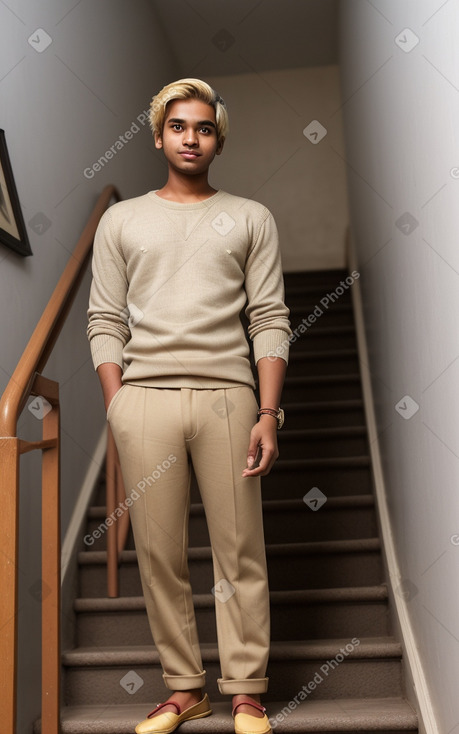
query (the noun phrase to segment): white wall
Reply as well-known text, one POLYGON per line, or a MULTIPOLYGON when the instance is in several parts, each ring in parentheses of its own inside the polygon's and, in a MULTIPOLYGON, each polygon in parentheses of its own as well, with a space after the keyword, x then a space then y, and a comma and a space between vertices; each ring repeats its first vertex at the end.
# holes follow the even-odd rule
POLYGON ((459 334, 456 321, 459 310, 459 251, 457 244, 459 225, 459 161, 458 142, 459 100, 458 3, 427 0, 388 0, 370 3, 348 0, 341 4, 342 79, 352 230, 358 251, 374 392, 386 486, 399 562, 403 575, 408 608, 438 717, 440 732, 459 732, 459 699, 456 692, 459 675, 459 546, 459 478, 459 334), (420 406, 409 419, 398 413, 395 406, 407 395, 420 406), (410 31, 400 34, 405 49, 412 31, 420 40, 408 53, 393 40, 408 27, 410 31), (415 229, 405 231, 395 223, 408 212, 416 221, 415 229))
MULTIPOLYGON (((4 129, 26 224, 37 213, 50 221, 48 230, 40 235, 27 225, 34 256, 24 259, 0 245, 0 289, 3 308, 0 323, 0 388, 2 392, 64 267, 99 194, 106 183, 116 183, 124 199, 158 186, 164 175, 163 164, 155 153, 148 126, 137 123, 139 131, 93 178, 84 177, 84 169, 91 166, 135 121, 149 104, 152 94, 177 74, 175 64, 149 2, 137 2, 135 14, 124 0, 75 3, 71 0, 46 0, 40 3, 18 0, 13 4, 0 3, 0 25, 3 34, 0 49, 0 127, 4 129), (42 27, 53 41, 39 53, 44 33, 33 33, 42 27), (37 47, 27 41, 32 34, 37 47)), ((61 383, 62 417, 62 526, 64 532, 105 420, 98 381, 92 366, 86 334, 86 312, 90 279, 89 273, 45 374, 61 383)), ((27 733, 40 710, 39 687, 39 604, 34 595, 40 576, 40 488, 38 456, 25 455, 22 460, 20 525, 21 524, 19 617, 20 621, 18 731, 27 733)), ((20 437, 37 437, 40 423, 26 410, 20 421, 20 437)))
POLYGON ((324 66, 205 78, 217 90, 227 103, 230 119, 230 132, 222 155, 214 161, 212 172, 212 183, 235 194, 252 198, 265 204, 275 216, 279 231, 284 271, 345 267, 344 242, 348 218, 348 211, 342 131, 341 104, 338 65, 324 66), (302 132, 312 120, 318 120, 328 133, 314 145, 302 132))

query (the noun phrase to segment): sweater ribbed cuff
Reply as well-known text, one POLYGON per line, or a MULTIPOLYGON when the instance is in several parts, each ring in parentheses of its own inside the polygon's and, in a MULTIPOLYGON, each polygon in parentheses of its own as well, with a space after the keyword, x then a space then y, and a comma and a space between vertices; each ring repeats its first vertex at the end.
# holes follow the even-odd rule
POLYGON ((289 334, 285 331, 281 329, 267 329, 255 335, 253 339, 254 358, 256 364, 261 357, 270 357, 274 358, 281 357, 288 363, 289 347, 289 334))
POLYGON ((94 365, 94 369, 96 370, 100 364, 109 362, 118 364, 122 370, 124 366, 123 361, 123 342, 119 339, 111 335, 105 334, 98 334, 91 337, 90 344, 91 354, 94 365))

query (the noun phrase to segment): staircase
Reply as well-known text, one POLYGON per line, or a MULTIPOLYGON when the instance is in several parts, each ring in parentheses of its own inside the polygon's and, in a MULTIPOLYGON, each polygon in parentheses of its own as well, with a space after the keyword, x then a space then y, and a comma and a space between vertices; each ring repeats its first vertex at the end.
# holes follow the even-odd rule
MULTIPOLYGON (((319 305, 324 312, 292 346, 288 375, 283 395, 286 423, 279 435, 280 458, 269 476, 263 479, 264 517, 272 611, 272 644, 268 671, 270 691, 263 696, 274 732, 417 732, 417 716, 405 699, 400 644, 392 635, 375 512, 350 288, 325 310, 319 302, 348 275, 343 269, 285 275, 288 302, 293 329, 319 305)), ((80 554, 78 597, 73 605, 76 617, 76 648, 63 652, 64 698, 62 734, 131 734, 137 724, 157 702, 166 698, 158 657, 150 636, 132 539, 123 554, 120 572, 121 597, 106 599, 106 566, 105 537, 80 554)), ((215 681, 220 676, 216 640, 211 556, 203 509, 194 485, 190 521, 190 567, 203 659, 214 716, 181 725, 180 733, 233 732, 229 698, 219 695, 215 681)), ((105 518, 103 480, 95 504, 89 511, 87 533, 91 533, 105 518)))

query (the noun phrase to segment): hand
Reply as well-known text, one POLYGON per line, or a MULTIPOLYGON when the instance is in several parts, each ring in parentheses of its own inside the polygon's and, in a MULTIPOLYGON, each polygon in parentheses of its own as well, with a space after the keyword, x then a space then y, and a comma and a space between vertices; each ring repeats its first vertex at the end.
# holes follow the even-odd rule
POLYGON ((115 394, 122 386, 122 372, 120 366, 114 363, 103 363, 96 369, 101 383, 103 394, 105 409, 106 413, 110 403, 115 394))
POLYGON ((118 387, 115 389, 111 388, 110 390, 104 391, 104 398, 105 410, 107 414, 108 408, 113 398, 121 387, 122 387, 122 383, 120 383, 118 387))
POLYGON ((243 477, 257 476, 267 476, 279 455, 277 443, 277 419, 270 415, 266 414, 261 416, 259 421, 253 426, 250 437, 247 461, 247 467, 242 474, 243 477), (251 468, 255 463, 261 452, 260 464, 255 468, 251 468))

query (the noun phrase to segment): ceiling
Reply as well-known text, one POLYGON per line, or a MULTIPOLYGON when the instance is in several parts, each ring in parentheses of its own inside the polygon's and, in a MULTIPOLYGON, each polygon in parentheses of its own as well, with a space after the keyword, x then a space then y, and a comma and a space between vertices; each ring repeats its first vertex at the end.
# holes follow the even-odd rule
POLYGON ((157 12, 158 18, 176 61, 181 76, 214 76, 310 66, 320 66, 338 63, 338 0, 151 0, 157 12))

